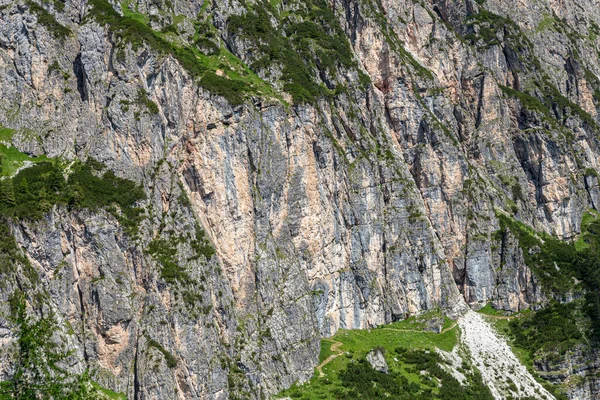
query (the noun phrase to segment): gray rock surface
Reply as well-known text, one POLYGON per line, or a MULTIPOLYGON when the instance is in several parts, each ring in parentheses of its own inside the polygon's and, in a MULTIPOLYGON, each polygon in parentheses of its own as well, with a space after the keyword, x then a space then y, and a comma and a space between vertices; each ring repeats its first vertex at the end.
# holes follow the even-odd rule
MULTIPOLYGON (((10 225, 19 245, 39 274, 51 307, 69 329, 76 371, 89 366, 99 370, 97 381, 134 399, 167 398, 262 398, 311 377, 318 358, 320 337, 334 334, 338 329, 369 328, 440 307, 451 317, 491 302, 500 309, 518 311, 547 301, 534 273, 526 266, 516 239, 509 234, 497 241, 498 213, 507 213, 537 229, 569 240, 579 233, 582 213, 600 202, 598 129, 585 118, 598 122, 600 62, 598 58, 600 15, 597 0, 452 1, 335 1, 330 4, 351 44, 356 67, 373 81, 365 90, 357 89, 358 71, 338 71, 348 90, 310 105, 287 105, 278 100, 258 99, 234 106, 200 86, 173 56, 119 42, 119 37, 87 16, 89 2, 69 0, 61 12, 49 1, 43 6, 73 33, 62 41, 53 36, 24 1, 0 0, 0 125, 16 129, 12 144, 25 153, 72 160, 95 157, 120 176, 139 182, 147 192, 146 217, 136 238, 127 235, 117 220, 103 210, 74 212, 58 206, 39 223, 13 221, 10 225), (177 259, 199 282, 185 290, 160 279, 160 265, 146 252, 150 241, 178 237, 177 259), (542 74, 572 106, 548 111, 553 122, 502 92, 502 86, 530 90, 542 74), (189 241, 201 228, 217 250, 213 259, 194 259, 189 241), (487 37, 484 23, 473 23, 472 16, 483 8, 510 20, 487 37), (142 88, 159 111, 153 114, 135 101, 142 88), (202 297, 191 305, 182 300, 187 289, 202 297), (172 368, 154 342, 178 360, 172 368)), ((242 15, 254 0, 208 2, 218 39, 248 65, 255 47, 249 41, 226 30, 229 15, 242 15)), ((178 19, 187 35, 204 2, 171 0, 172 13, 163 2, 133 1, 129 8, 149 16, 151 28, 158 30, 178 19)), ((573 384, 573 398, 597 398, 599 386, 582 379, 573 384)), ((277 90, 281 89, 281 67, 259 72, 277 90)), ((0 316, 0 344, 12 340, 5 320, 0 316)), ((2 305, 18 284, 13 281, 0 294, 2 305)), ((595 367, 581 376, 597 374, 595 367)))
POLYGON ((374 370, 387 374, 388 372, 388 366, 383 353, 381 349, 373 349, 367 354, 366 358, 369 363, 374 370))

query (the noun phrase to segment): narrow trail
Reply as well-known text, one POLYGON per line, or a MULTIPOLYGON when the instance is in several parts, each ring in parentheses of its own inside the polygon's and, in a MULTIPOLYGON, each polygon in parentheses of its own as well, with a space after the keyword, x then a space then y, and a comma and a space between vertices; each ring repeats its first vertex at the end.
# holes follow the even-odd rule
POLYGON ((435 334, 443 334, 455 328, 458 324, 458 322, 455 322, 455 323, 439 332, 409 329, 405 329, 387 328, 379 328, 382 330, 388 330, 400 332, 412 332, 416 333, 435 334))
MULTIPOLYGON (((321 363, 316 367, 319 373, 319 377, 323 377, 326 375, 322 372, 322 368, 334 359, 338 357, 344 353, 340 348, 343 344, 343 343, 331 338, 326 340, 334 342, 330 349, 331 351, 336 352, 328 357, 321 363)), ((383 328, 379 328, 382 330, 387 330, 399 332, 412 332, 417 333, 438 334, 442 334, 447 332, 455 328, 459 324, 456 321, 455 323, 439 332, 428 331, 409 329, 383 328)))
MULTIPOLYGON (((427 331, 412 329, 382 328, 378 329, 399 332, 405 332, 435 334, 443 334, 459 326, 461 334, 460 342, 464 344, 468 350, 468 357, 474 365, 480 372, 484 382, 490 389, 495 399, 500 400, 510 397, 532 397, 538 399, 554 399, 554 396, 541 386, 515 355, 505 339, 495 331, 486 319, 512 319, 516 316, 505 316, 483 315, 470 310, 450 326, 438 333, 431 331, 427 331)), ((343 343, 330 337, 329 341, 333 343, 330 348, 332 354, 316 367, 321 379, 325 376, 323 369, 326 365, 344 353, 341 349, 343 343)))
POLYGON ((319 373, 319 377, 323 377, 326 375, 322 372, 322 368, 327 364, 337 357, 343 354, 343 353, 340 349, 340 347, 344 344, 334 339, 327 339, 335 343, 330 348, 331 351, 336 352, 336 354, 333 354, 328 357, 320 364, 316 367, 319 373))
POLYGON ((519 317, 518 315, 508 316, 503 316, 484 314, 479 314, 487 318, 496 319, 503 319, 510 320, 514 318, 518 318, 519 317))

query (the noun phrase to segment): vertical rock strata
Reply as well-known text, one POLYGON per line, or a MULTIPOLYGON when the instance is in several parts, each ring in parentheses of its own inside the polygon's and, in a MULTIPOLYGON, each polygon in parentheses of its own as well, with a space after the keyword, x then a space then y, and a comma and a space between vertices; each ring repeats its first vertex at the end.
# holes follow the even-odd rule
MULTIPOLYGON (((342 0, 324 3, 333 11, 335 29, 349 44, 351 62, 329 69, 311 69, 324 95, 302 102, 286 84, 286 63, 260 64, 266 36, 255 39, 242 26, 232 29, 234 19, 267 6, 260 1, 138 1, 110 4, 117 15, 144 15, 146 25, 164 39, 151 46, 146 35, 127 40, 115 26, 90 14, 96 2, 54 0, 41 5, 57 24, 71 30, 65 37, 26 1, 0 0, 0 125, 14 129, 12 145, 25 154, 71 161, 93 157, 118 175, 141 184, 148 197, 139 204, 146 211, 137 234, 130 234, 113 214, 103 209, 74 211, 58 205, 40 221, 10 220, 11 231, 41 280, 36 291, 49 294, 45 307, 55 310, 75 352, 73 369, 97 368, 99 382, 132 398, 263 398, 312 375, 318 356, 320 338, 341 329, 368 328, 440 307, 452 315, 492 302, 499 309, 518 311, 545 303, 546 296, 515 237, 499 230, 498 214, 508 215, 536 229, 567 240, 577 236, 584 211, 598 208, 598 105, 600 100, 599 13, 595 0, 460 1, 342 0), (257 73, 245 87, 242 101, 192 72, 182 55, 164 48, 194 41, 201 47, 216 42, 230 58, 210 64, 215 76, 223 76, 226 62, 249 66, 257 73), (189 283, 165 280, 159 244, 175 250, 170 260, 187 271, 189 283), (216 254, 199 255, 192 241, 204 231, 216 254), (203 28, 215 33, 208 43, 196 40, 203 28), (194 25, 201 15, 211 29, 194 25)), ((270 2, 268 23, 275 29, 286 29, 284 15, 300 13, 307 1, 270 2)), ((20 285, 20 271, 0 292, 1 305, 20 285)), ((572 389, 587 398, 598 396, 596 384, 572 389)), ((11 341, 6 320, 0 316, 1 343, 11 341)))

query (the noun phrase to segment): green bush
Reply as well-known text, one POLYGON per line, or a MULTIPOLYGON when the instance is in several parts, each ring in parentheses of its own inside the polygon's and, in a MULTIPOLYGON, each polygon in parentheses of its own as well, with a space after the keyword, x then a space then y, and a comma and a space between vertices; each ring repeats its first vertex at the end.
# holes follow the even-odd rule
POLYGON ((68 363, 71 352, 55 340, 56 333, 59 327, 54 315, 42 315, 36 319, 27 314, 26 297, 22 294, 14 294, 9 298, 10 312, 8 319, 15 337, 15 347, 7 369, 10 374, 7 380, 0 382, 0 399, 4 400, 13 399, 21 400, 38 399, 63 399, 67 400, 88 399, 97 399, 101 398, 99 387, 91 382, 89 372, 85 371, 79 375, 70 373, 63 368, 68 363))
POLYGON ((231 104, 241 104, 248 87, 246 83, 230 79, 217 75, 211 71, 207 71, 200 80, 200 84, 204 87, 208 89, 211 93, 219 95, 227 99, 231 104))
POLYGON ((200 226, 196 226, 196 236, 194 240, 190 244, 196 255, 190 259, 196 259, 203 255, 209 261, 216 252, 214 248, 211 244, 207 238, 205 233, 200 226))
POLYGON ((252 68, 256 70, 267 70, 273 65, 281 65, 282 71, 283 89, 290 94, 296 103, 308 103, 330 94, 335 88, 336 84, 323 80, 331 87, 326 87, 317 81, 316 77, 335 77, 339 68, 352 68, 356 67, 348 40, 333 13, 326 2, 322 0, 306 0, 303 5, 294 11, 294 18, 281 17, 271 6, 269 2, 265 1, 245 14, 231 16, 228 21, 228 32, 233 35, 240 35, 254 42, 258 50, 254 55, 252 68), (275 28, 271 23, 271 17, 280 18, 280 28, 275 28))
POLYGON ((30 220, 36 220, 41 218, 56 204, 66 205, 70 208, 86 208, 93 209, 118 205, 121 211, 117 216, 130 233, 134 233, 141 218, 142 209, 135 207, 135 203, 146 198, 142 188, 133 182, 116 176, 111 170, 100 176, 94 175, 94 168, 97 168, 97 161, 90 159, 87 164, 77 163, 73 166, 73 171, 66 181, 63 176, 63 171, 53 162, 40 162, 31 167, 21 170, 16 176, 0 181, 0 217, 30 220))
MULTIPOLYGON (((202 62, 199 57, 198 51, 191 46, 181 46, 171 43, 163 38, 160 33, 156 32, 143 22, 131 17, 119 15, 106 0, 89 0, 92 7, 90 14, 98 23, 107 25, 111 31, 117 35, 123 43, 130 43, 134 50, 146 45, 159 54, 172 56, 195 78, 199 78, 200 84, 213 94, 223 96, 232 104, 242 104, 246 94, 251 93, 252 87, 246 82, 222 77, 209 70, 202 62)), ((146 97, 138 96, 152 114, 158 113, 158 107, 146 97)), ((195 44, 207 44, 204 40, 195 44)), ((216 44, 210 48, 215 51, 216 44)))
POLYGON ((515 339, 515 345, 527 350, 532 354, 538 352, 556 352, 562 354, 570 347, 574 344, 580 342, 583 337, 575 318, 576 308, 575 304, 564 304, 553 302, 551 305, 530 315, 512 320, 509 324, 511 332, 515 339))
POLYGON ((406 365, 407 370, 414 370, 419 376, 420 384, 410 381, 398 371, 392 370, 387 374, 374 370, 364 358, 355 363, 350 363, 340 374, 340 384, 345 390, 344 394, 346 398, 383 399, 423 399, 466 400, 476 399, 485 400, 493 400, 490 390, 483 383, 480 374, 467 374, 469 385, 464 387, 453 376, 440 366, 443 362, 439 354, 433 351, 396 349, 396 358, 402 363, 406 365), (434 387, 439 390, 435 393, 429 387, 434 387), (419 373, 425 370, 425 374, 419 373))
POLYGON ((22 170, 12 179, 5 179, 0 186, 0 213, 4 216, 32 220, 38 219, 48 212, 54 204, 62 202, 62 194, 65 188, 65 181, 60 170, 53 164, 49 162, 43 162, 22 170))
MULTIPOLYGON (((585 292, 584 303, 582 309, 590 322, 591 331, 586 333, 593 342, 600 343, 600 298, 598 291, 600 284, 600 220, 592 216, 590 221, 582 224, 582 232, 580 240, 575 243, 564 242, 545 234, 537 234, 523 224, 500 214, 501 235, 508 230, 517 238, 527 265, 534 271, 550 295, 561 300, 568 291, 585 292), (576 284, 574 278, 581 284, 576 284)), ((525 320, 524 325, 513 324, 513 331, 526 336, 519 336, 521 345, 531 350, 536 346, 558 349, 560 343, 572 340, 577 342, 582 340, 581 332, 574 328, 578 325, 576 315, 579 304, 565 304, 553 303, 548 309, 537 312, 531 319, 525 320), (550 324, 551 328, 546 327, 546 323, 550 324)))
POLYGON ((155 102, 148 98, 148 94, 145 90, 140 88, 138 91, 137 98, 137 103, 147 108, 149 114, 154 115, 158 114, 159 110, 158 106, 155 102))
POLYGON ((187 285, 195 283, 186 270, 182 267, 180 265, 177 259, 177 252, 176 243, 161 239, 155 239, 149 243, 148 250, 149 254, 161 264, 161 278, 165 280, 167 283, 175 285, 176 283, 187 285))
MULTIPOLYGON (((71 34, 71 30, 63 25, 57 22, 54 16, 47 11, 42 7, 36 3, 30 0, 27 0, 26 3, 29 7, 30 11, 36 15, 39 23, 47 28, 50 33, 56 38, 63 41, 71 34)), ((64 9, 64 3, 57 1, 55 3, 57 10, 61 11, 61 7, 56 4, 63 4, 62 5, 62 9, 64 9)))
POLYGON ((176 358, 169 352, 159 343, 156 341, 152 339, 148 339, 148 346, 152 348, 155 348, 162 353, 165 359, 166 363, 169 368, 174 368, 177 366, 178 362, 176 358))

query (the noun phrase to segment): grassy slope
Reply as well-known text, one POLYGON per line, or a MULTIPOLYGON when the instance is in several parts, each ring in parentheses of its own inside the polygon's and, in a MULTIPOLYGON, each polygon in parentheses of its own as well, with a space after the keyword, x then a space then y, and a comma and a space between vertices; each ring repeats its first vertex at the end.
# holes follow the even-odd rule
POLYGON ((13 176, 19 168, 21 168, 27 162, 33 163, 43 161, 48 161, 48 158, 44 156, 40 157, 31 157, 21 152, 11 145, 12 138, 15 131, 12 129, 4 127, 0 125, 0 176, 13 176))
MULTIPOLYGON (((497 317, 503 313, 486 306, 482 313, 491 315, 490 319, 496 329, 508 337, 514 352, 527 367, 534 376, 539 376, 534 368, 534 361, 556 363, 568 357, 570 353, 587 352, 596 345, 600 339, 600 304, 598 292, 600 277, 597 266, 600 262, 600 213, 594 210, 589 210, 583 215, 580 236, 574 242, 564 242, 543 233, 536 232, 529 227, 517 221, 500 216, 502 227, 511 231, 519 241, 527 264, 538 276, 548 296, 549 300, 542 310, 525 312, 511 316, 511 321, 497 317)), ((556 387, 545 382, 546 388, 551 391, 559 398, 563 398, 564 385, 556 387)))
POLYGON ((126 395, 122 393, 118 393, 111 390, 105 388, 101 386, 97 383, 93 381, 92 380, 92 385, 93 389, 97 391, 101 396, 102 399, 119 400, 126 400, 127 396, 126 395))
POLYGON ((154 31, 148 24, 148 16, 131 9, 127 0, 121 4, 123 15, 119 15, 106 0, 93 0, 89 2, 92 6, 89 16, 96 19, 101 24, 106 24, 112 32, 116 34, 119 39, 117 48, 120 52, 128 43, 136 50, 141 46, 147 47, 162 55, 170 54, 204 87, 214 94, 223 96, 233 104, 240 104, 249 97, 256 96, 275 100, 280 98, 271 86, 248 68, 243 62, 228 51, 215 36, 215 28, 205 22, 206 16, 200 14, 197 20, 192 22, 196 28, 195 39, 203 43, 209 43, 213 50, 204 53, 194 44, 186 42, 179 34, 177 26, 185 17, 178 15, 173 15, 174 24, 167 31, 154 31))
MULTIPOLYGON (((288 396, 293 398, 316 399, 336 399, 341 397, 335 394, 337 388, 344 387, 339 375, 352 363, 355 363, 364 358, 373 348, 381 348, 385 350, 386 360, 391 371, 398 372, 410 382, 427 388, 419 371, 414 370, 413 365, 403 362, 402 358, 396 355, 395 350, 399 348, 432 350, 437 348, 446 351, 451 351, 456 346, 459 335, 459 329, 452 320, 446 319, 443 327, 445 332, 439 334, 431 332, 425 330, 426 325, 422 319, 412 317, 406 320, 369 330, 340 330, 334 337, 321 340, 320 364, 334 353, 330 348, 337 342, 341 342, 340 350, 344 353, 325 364, 322 369, 324 376, 320 377, 317 371, 311 380, 303 385, 295 385, 291 388, 281 393, 278 397, 288 396)), ((436 393, 437 387, 432 392, 436 393)))

